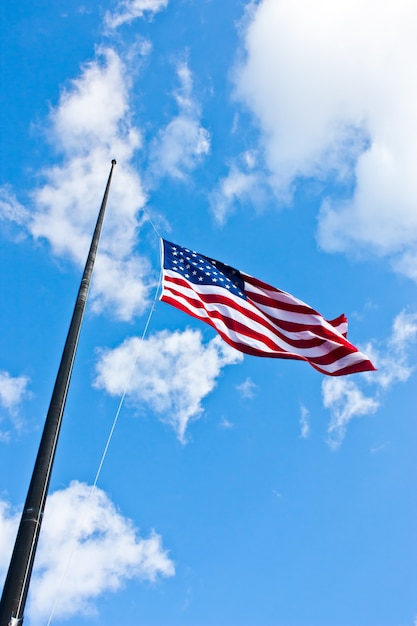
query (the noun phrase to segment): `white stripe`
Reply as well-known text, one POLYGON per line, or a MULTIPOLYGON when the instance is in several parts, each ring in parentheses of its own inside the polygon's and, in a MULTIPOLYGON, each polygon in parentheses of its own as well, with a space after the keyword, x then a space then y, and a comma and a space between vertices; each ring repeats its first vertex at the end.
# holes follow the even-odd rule
MULTIPOLYGON (((339 348, 341 344, 326 339, 322 345, 312 348, 298 348, 289 344, 279 337, 272 331, 268 330, 262 323, 254 321, 238 311, 234 308, 232 302, 236 301, 247 310, 256 313, 262 320, 263 316, 252 304, 233 296, 233 294, 228 294, 231 305, 201 302, 207 311, 218 311, 223 317, 237 321, 254 333, 262 335, 269 339, 281 350, 292 353, 312 359, 329 354, 335 349, 339 348)), ((198 294, 195 289, 175 284, 175 290, 183 293, 186 297, 195 298, 198 294)), ((183 301, 182 304, 201 316, 200 310, 193 307, 187 301, 183 301)), ((246 335, 237 335, 242 337, 242 341, 248 341, 246 335)), ((171 292, 172 298, 177 299, 177 294, 171 292)), ((216 319, 212 321, 216 324, 220 321, 216 319)), ((271 352, 271 348, 267 348, 268 352, 271 352)), ((225 328, 227 328, 226 324, 222 324, 225 328)), ((207 293, 206 288, 203 293, 207 293)), ((231 332, 228 328, 226 332, 231 332)), ((271 324, 267 319, 267 323, 271 324)))
POLYGON ((254 286, 245 282, 245 293, 250 298, 252 294, 257 294, 268 298, 273 302, 281 302, 291 304, 297 306, 302 306, 310 310, 312 313, 304 312, 297 313, 278 308, 272 307, 255 301, 255 306, 267 314, 279 320, 289 321, 302 324, 315 325, 323 326, 332 331, 336 331, 336 334, 342 334, 340 327, 346 332, 347 328, 346 323, 342 323, 336 327, 331 325, 320 313, 316 312, 308 305, 302 301, 284 292, 279 293, 254 286))
POLYGON ((347 367, 351 367, 357 363, 370 360, 362 353, 358 351, 356 352, 350 353, 336 361, 324 366, 319 365, 322 369, 330 373, 334 373, 335 372, 346 368, 347 367))
POLYGON ((343 321, 334 326, 302 301, 287 293, 280 290, 262 288, 251 284, 251 276, 240 273, 245 282, 245 292, 250 300, 245 300, 227 290, 220 282, 212 285, 189 283, 187 287, 176 283, 177 280, 188 282, 178 271, 163 269, 164 279, 173 279, 175 283, 164 282, 161 297, 167 296, 203 321, 208 320, 239 349, 239 344, 256 350, 266 355, 279 356, 281 352, 290 358, 298 356, 304 358, 326 373, 333 374, 369 360, 363 353, 356 351, 355 347, 347 341, 343 334, 347 332, 347 322, 343 321), (279 326, 281 321, 326 328, 335 337, 335 341, 318 336, 323 344, 315 348, 299 349, 286 343, 271 330, 267 329, 263 324, 276 328, 279 333, 295 341, 309 339, 317 337, 313 330, 286 331, 279 326), (230 304, 206 303, 201 300, 202 308, 192 306, 187 298, 198 299, 205 295, 218 296, 221 294, 230 304), (354 350, 326 366, 315 361, 322 356, 332 357, 332 351, 340 347, 345 350, 354 350), (228 319, 238 322, 258 339, 251 337, 230 329, 226 323, 228 319), (278 308, 251 301, 251 295, 260 295, 278 305, 278 308), (280 303, 306 308, 307 313, 286 311, 279 308, 280 303), (236 306, 249 313, 256 314, 260 321, 254 321, 244 313, 236 310, 236 306), (278 349, 272 349, 265 345, 262 338, 270 340, 278 349), (224 319, 212 318, 210 314, 215 311, 220 314, 224 319), (276 320, 275 324, 270 317, 276 320))
POLYGON ((254 293, 262 295, 271 299, 275 301, 293 305, 305 307, 309 309, 314 312, 311 306, 310 306, 301 300, 290 294, 284 291, 273 288, 269 289, 263 288, 246 280, 251 278, 251 276, 241 273, 242 278, 244 279, 245 287, 245 291, 254 293))
POLYGON ((333 327, 331 328, 333 328, 339 332, 343 336, 347 333, 348 329, 348 325, 347 322, 342 322, 335 326, 330 325, 333 327))
MULTIPOLYGON (((201 319, 210 319, 216 328, 220 330, 232 340, 237 343, 246 345, 266 353, 274 354, 275 352, 280 351, 274 336, 273 342, 277 346, 276 350, 269 347, 260 339, 258 339, 241 334, 227 327, 227 326, 223 320, 216 318, 211 318, 208 312, 203 308, 197 308, 192 306, 185 297, 178 296, 178 294, 170 293, 170 289, 164 289, 162 296, 171 296, 176 301, 184 306, 189 311, 201 319)), ((262 332, 257 335, 267 335, 264 328, 262 326, 262 332)))
POLYGON ((334 327, 324 318, 320 314, 296 313, 289 311, 273 308, 261 303, 255 302, 254 304, 258 309, 262 311, 267 315, 275 319, 277 324, 282 321, 297 323, 301 325, 307 325, 321 327, 325 328, 331 332, 341 336, 342 340, 346 342, 346 339, 338 329, 339 326, 334 327))
MULTIPOLYGON (((276 354, 280 351, 275 351, 254 338, 243 335, 231 329, 221 320, 211 318, 206 310, 194 307, 184 298, 180 297, 176 294, 170 294, 170 289, 165 289, 163 295, 171 296, 178 302, 183 304, 185 308, 194 313, 204 322, 204 318, 211 319, 216 328, 221 331, 235 344, 241 344, 259 350, 266 355, 271 354, 276 354)), ((326 364, 316 364, 323 372, 334 373, 345 368, 368 359, 365 355, 359 352, 355 352, 346 355, 336 361, 326 364)), ((314 358, 308 358, 305 352, 291 349, 282 351, 289 356, 300 356, 305 358, 314 364, 314 358)))
MULTIPOLYGON (((313 330, 289 331, 280 327, 279 322, 275 323, 264 315, 263 309, 268 307, 259 308, 258 305, 237 296, 224 289, 223 297, 232 301, 242 308, 254 313, 263 320, 270 326, 275 326, 280 333, 293 340, 317 338, 321 339, 325 344, 345 345, 346 338, 320 316, 316 315, 314 318, 303 314, 293 314, 285 312, 286 321, 295 322, 296 317, 303 326, 308 323, 306 319, 315 321, 311 325, 328 328, 327 329, 335 338, 334 342, 330 339, 321 337, 315 334, 313 330)), ((218 296, 219 292, 218 286, 206 285, 198 285, 192 284, 186 288, 176 283, 175 289, 182 290, 188 289, 189 292, 197 296, 201 294, 218 296)), ((209 309, 211 305, 211 311, 215 308, 219 310, 220 304, 212 305, 203 304, 209 309)), ((268 330, 264 329, 262 334, 267 334, 276 341, 275 335, 271 336, 268 330)), ((329 347, 326 352, 322 351, 314 356, 317 356, 329 352, 333 348, 329 347)), ((257 322, 250 320, 250 323, 255 329, 257 322)), ((301 350, 315 350, 312 348, 304 348, 301 350)), ((249 324, 247 319, 241 323, 249 324)), ((174 278, 178 276, 176 273, 172 273, 174 278)), ((294 351, 292 346, 289 351, 294 351)), ((232 319, 238 319, 234 315, 232 319)))

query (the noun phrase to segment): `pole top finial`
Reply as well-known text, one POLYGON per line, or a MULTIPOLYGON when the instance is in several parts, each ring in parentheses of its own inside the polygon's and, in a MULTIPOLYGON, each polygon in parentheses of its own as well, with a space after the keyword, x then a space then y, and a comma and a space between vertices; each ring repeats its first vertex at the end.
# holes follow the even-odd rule
POLYGON ((112 165, 116 165, 117 161, 116 163, 116 159, 112 159, 111 163, 112 165))

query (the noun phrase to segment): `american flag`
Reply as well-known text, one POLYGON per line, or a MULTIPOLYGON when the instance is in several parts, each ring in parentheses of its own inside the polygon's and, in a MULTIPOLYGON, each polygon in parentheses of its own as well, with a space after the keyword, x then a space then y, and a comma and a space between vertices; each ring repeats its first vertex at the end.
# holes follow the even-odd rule
POLYGON ((229 266, 184 247, 163 240, 163 286, 161 300, 213 326, 224 340, 239 351, 257 356, 303 360, 308 362, 321 373, 336 376, 366 371, 376 370, 370 360, 346 339, 348 321, 344 315, 327 322, 319 313, 297 298, 229 266))

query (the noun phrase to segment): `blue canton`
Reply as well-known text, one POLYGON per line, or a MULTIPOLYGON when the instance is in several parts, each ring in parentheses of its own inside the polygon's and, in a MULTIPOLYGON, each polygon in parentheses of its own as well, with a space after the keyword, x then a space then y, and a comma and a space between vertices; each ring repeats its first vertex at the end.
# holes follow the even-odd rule
POLYGON ((164 250, 164 254, 163 265, 165 269, 174 271, 181 275, 189 282, 204 285, 214 285, 242 298, 246 299, 244 292, 244 282, 239 271, 232 267, 173 243, 163 240, 164 250))

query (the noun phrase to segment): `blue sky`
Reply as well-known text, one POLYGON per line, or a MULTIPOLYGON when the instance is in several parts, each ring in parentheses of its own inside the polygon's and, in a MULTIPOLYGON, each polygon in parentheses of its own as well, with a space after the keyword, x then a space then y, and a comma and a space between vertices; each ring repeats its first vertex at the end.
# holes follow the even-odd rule
POLYGON ((267 0, 257 2, 206 0, 142 0, 16 3, 2 2, 0 245, 3 330, 0 355, 0 577, 5 575, 82 270, 112 158, 117 159, 102 240, 73 375, 24 624, 112 624, 125 621, 146 626, 414 626, 417 622, 415 423, 415 353, 417 334, 417 236, 415 22, 414 2, 267 0), (156 300, 159 277, 159 235, 222 261, 300 297, 330 320, 344 312, 349 318, 349 339, 372 358, 379 371, 342 378, 323 377, 306 363, 246 357, 222 344, 211 328, 156 300), (123 394, 126 394, 95 489, 91 489, 123 394))

